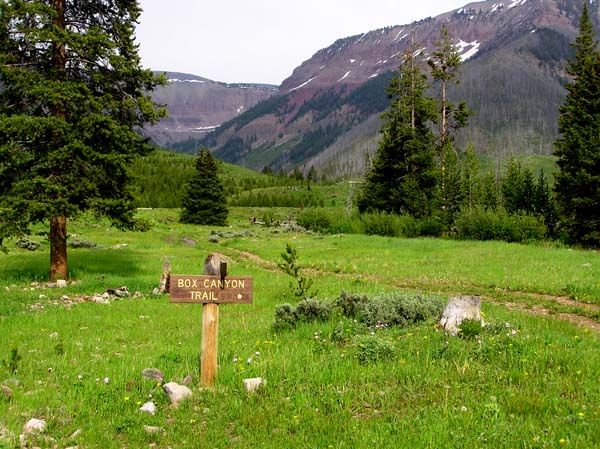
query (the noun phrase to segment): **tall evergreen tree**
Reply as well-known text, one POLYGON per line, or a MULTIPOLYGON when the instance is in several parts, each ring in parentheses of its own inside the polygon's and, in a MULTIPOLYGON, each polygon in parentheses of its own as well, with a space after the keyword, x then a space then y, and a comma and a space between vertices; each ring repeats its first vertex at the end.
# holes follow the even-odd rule
POLYGON ((31 223, 50 221, 50 279, 67 278, 67 220, 87 209, 106 216, 122 228, 133 224, 132 196, 128 188, 127 164, 137 156, 149 153, 150 147, 134 130, 149 122, 156 122, 165 112, 150 99, 150 91, 163 80, 154 76, 151 71, 142 69, 134 32, 141 11, 136 0, 5 0, 0 3, 0 76, 2 83, 0 94, 0 238, 26 233, 31 223))
POLYGON ((226 205, 226 199, 222 183, 218 176, 218 167, 217 163, 208 149, 202 148, 199 152, 196 162, 196 173, 186 185, 182 206, 181 221, 185 223, 204 225, 212 225, 221 226, 225 225, 228 213, 226 205))
POLYGON ((389 95, 393 98, 390 108, 382 114, 383 122, 379 146, 357 202, 359 211, 380 211, 417 216, 425 216, 431 214, 431 204, 436 181, 434 172, 433 135, 428 123, 434 118, 435 113, 433 100, 425 94, 428 84, 427 79, 416 60, 416 53, 414 44, 405 54, 398 73, 393 79, 388 89, 389 95))
POLYGON ((443 25, 440 32, 440 38, 434 51, 428 61, 433 79, 439 85, 438 114, 437 122, 438 130, 438 141, 437 145, 439 165, 439 199, 443 220, 447 222, 452 222, 452 211, 458 210, 459 205, 455 203, 460 200, 460 195, 456 196, 456 178, 458 174, 457 156, 453 141, 456 130, 465 126, 470 113, 464 101, 457 106, 449 101, 448 92, 450 85, 459 83, 458 71, 462 62, 457 47, 453 44, 451 35, 446 25, 443 25), (456 154, 447 154, 452 152, 456 154))
POLYGON ((464 205, 468 210, 472 210, 479 202, 480 185, 479 178, 479 162, 476 155, 474 145, 470 142, 465 152, 462 170, 461 190, 464 205))
POLYGON ((567 68, 572 81, 567 85, 568 95, 560 110, 559 125, 560 136, 556 143, 556 152, 560 170, 556 177, 555 189, 560 212, 561 222, 572 242, 591 247, 600 247, 600 59, 600 55, 587 4, 584 2, 580 23, 579 34, 573 45, 575 56, 567 68))

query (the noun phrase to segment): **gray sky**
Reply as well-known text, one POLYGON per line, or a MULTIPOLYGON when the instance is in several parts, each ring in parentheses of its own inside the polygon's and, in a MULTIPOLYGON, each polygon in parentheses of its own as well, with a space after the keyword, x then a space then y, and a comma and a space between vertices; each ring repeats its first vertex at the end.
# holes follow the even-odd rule
POLYGON ((293 69, 309 58, 320 49, 329 46, 337 39, 387 26, 407 24, 413 21, 440 14, 465 5, 469 0, 174 0, 140 0, 143 11, 137 33, 143 64, 148 68, 189 73, 224 82, 249 82, 279 84, 292 73, 293 69))

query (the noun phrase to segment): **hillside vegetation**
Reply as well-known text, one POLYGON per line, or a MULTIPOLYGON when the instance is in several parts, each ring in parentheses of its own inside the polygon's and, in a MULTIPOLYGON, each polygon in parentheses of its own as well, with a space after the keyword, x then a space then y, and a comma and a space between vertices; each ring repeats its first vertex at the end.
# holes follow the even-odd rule
MULTIPOLYGON (((88 215, 70 224, 74 236, 97 243, 95 248, 72 249, 70 276, 74 282, 64 289, 44 289, 49 248, 42 235, 31 236, 43 246, 36 252, 14 250, 0 258, 0 384, 0 448, 16 448, 23 424, 32 417, 47 420, 45 434, 28 438, 31 445, 112 449, 153 446, 185 449, 247 447, 397 448, 399 444, 417 448, 455 447, 500 449, 566 447, 595 448, 600 420, 600 396, 596 380, 600 375, 598 307, 600 276, 598 254, 552 246, 527 246, 494 242, 467 242, 358 236, 325 236, 247 223, 249 214, 260 216, 266 209, 233 208, 228 229, 179 225, 177 210, 141 211, 141 216, 153 225, 149 232, 123 233, 88 215), (403 326, 363 324, 335 313, 324 321, 308 319, 288 330, 272 331, 276 305, 295 301, 290 288, 291 278, 276 267, 287 242, 297 248, 302 275, 312 278, 318 300, 326 304, 338 300, 341 291, 376 299, 384 293, 398 300, 442 303, 452 294, 482 294, 486 328, 466 330, 463 338, 451 337, 434 326, 434 319, 403 326), (173 273, 200 273, 204 257, 215 250, 228 256, 230 274, 254 276, 254 304, 221 306, 219 332, 219 371, 215 390, 204 390, 197 386, 201 306, 171 304, 166 297, 150 295, 162 272, 163 257, 169 257, 173 273), (181 382, 190 375, 193 397, 178 408, 171 407, 161 385, 171 381, 181 382), (105 304, 90 302, 91 295, 126 285, 134 296, 105 304), (267 379, 266 387, 254 395, 244 392, 241 380, 255 377, 267 379), (148 367, 162 370, 165 381, 147 380, 140 373, 148 367), (153 416, 139 412, 140 406, 153 400, 158 410, 153 416), (578 320, 581 329, 560 319, 578 320), (159 430, 150 434, 143 426, 154 426, 159 430)), ((284 219, 292 210, 276 209, 276 219, 284 219)))

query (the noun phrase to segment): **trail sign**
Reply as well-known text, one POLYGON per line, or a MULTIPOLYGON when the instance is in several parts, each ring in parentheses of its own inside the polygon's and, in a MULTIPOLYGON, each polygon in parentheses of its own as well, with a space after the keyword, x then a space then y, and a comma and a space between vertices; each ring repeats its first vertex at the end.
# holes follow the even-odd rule
POLYGON ((170 292, 171 302, 176 303, 193 303, 208 304, 212 303, 216 304, 233 303, 248 304, 252 303, 253 277, 230 277, 222 278, 219 276, 211 276, 207 275, 201 276, 171 275, 170 280, 170 292))
POLYGON ((219 304, 228 303, 237 303, 248 304, 252 303, 252 293, 253 281, 252 277, 234 277, 227 276, 227 263, 222 260, 220 254, 210 254, 205 261, 205 275, 199 276, 189 275, 170 275, 168 280, 171 302, 176 303, 202 304, 202 329, 200 363, 200 374, 202 386, 213 387, 217 371, 218 326, 219 314, 219 304))

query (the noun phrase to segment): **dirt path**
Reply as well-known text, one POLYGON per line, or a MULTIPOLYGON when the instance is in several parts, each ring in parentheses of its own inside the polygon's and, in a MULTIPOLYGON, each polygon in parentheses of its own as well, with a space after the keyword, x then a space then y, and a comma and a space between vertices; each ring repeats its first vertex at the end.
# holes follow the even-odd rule
MULTIPOLYGON (((600 313, 600 306, 581 302, 562 296, 534 293, 524 291, 512 290, 508 292, 503 290, 500 295, 494 295, 487 291, 481 296, 485 299, 496 304, 500 304, 512 310, 539 316, 546 316, 570 322, 580 327, 600 333, 600 321, 585 316, 585 312, 594 313, 600 313), (583 310, 582 314, 570 312, 556 312, 540 304, 532 305, 522 299, 534 301, 552 303, 563 306, 583 310), (503 300, 506 296, 510 297, 511 301, 503 300)), ((369 274, 359 276, 362 280, 390 285, 404 289, 423 289, 428 287, 417 282, 407 282, 392 278, 369 274)), ((249 261, 266 270, 273 272, 280 271, 276 263, 266 260, 255 254, 233 249, 229 249, 233 257, 249 261)), ((338 273, 313 269, 304 269, 303 273, 314 276, 330 276, 342 279, 355 279, 358 275, 345 273, 338 273)), ((453 285, 446 284, 438 286, 449 294, 461 294, 453 290, 453 285)), ((481 286, 473 285, 462 285, 463 289, 484 290, 481 286)))

